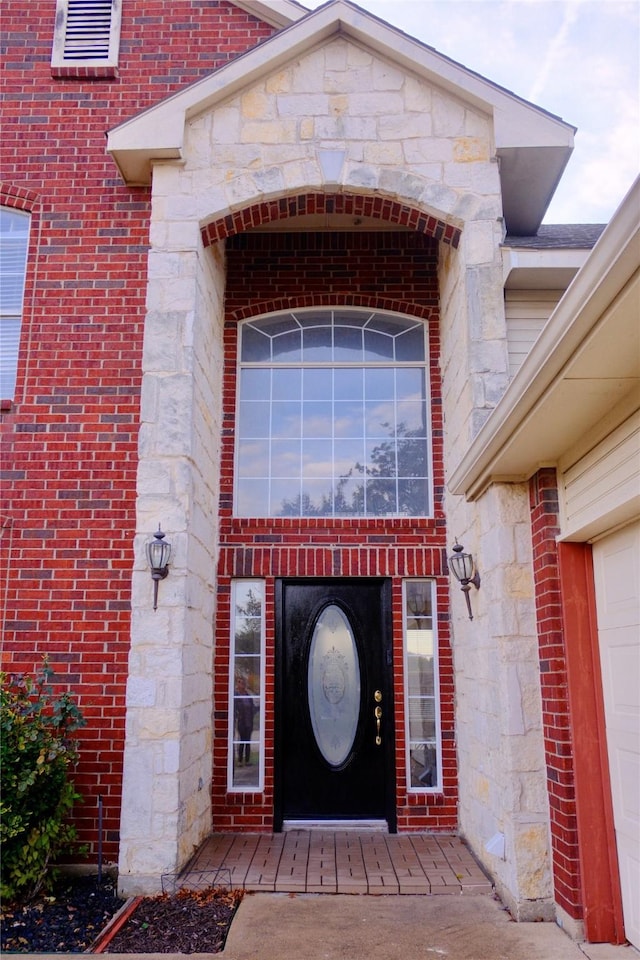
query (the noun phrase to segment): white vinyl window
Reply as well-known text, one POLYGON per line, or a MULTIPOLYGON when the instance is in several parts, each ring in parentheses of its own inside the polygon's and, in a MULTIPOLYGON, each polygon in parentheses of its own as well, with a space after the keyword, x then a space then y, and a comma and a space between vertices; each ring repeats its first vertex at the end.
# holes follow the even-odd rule
POLYGON ((95 67, 116 68, 118 64, 121 22, 121 0, 57 0, 53 47, 51 64, 52 68, 95 67))
POLYGON ((425 579, 405 581, 403 586, 404 632, 405 704, 407 740, 407 780, 411 791, 432 791, 442 789, 438 650, 434 596, 434 581, 425 579))
POLYGON ((14 400, 18 354, 22 319, 30 219, 30 214, 7 207, 0 207, 0 400, 14 400))
POLYGON ((264 773, 264 583, 260 580, 239 580, 232 583, 231 609, 231 638, 229 708, 228 786, 230 791, 256 791, 262 789, 264 773))
POLYGON ((241 517, 422 517, 431 515, 430 422, 425 323, 415 318, 353 309, 300 310, 245 322, 240 328, 238 393, 236 426, 235 515, 241 517))

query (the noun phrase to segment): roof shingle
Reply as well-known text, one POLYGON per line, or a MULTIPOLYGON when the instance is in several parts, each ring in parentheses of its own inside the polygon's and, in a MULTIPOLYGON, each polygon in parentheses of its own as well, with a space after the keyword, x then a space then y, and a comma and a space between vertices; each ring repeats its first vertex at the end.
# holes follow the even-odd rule
POLYGON ((504 246, 534 249, 591 249, 596 243, 607 224, 542 224, 535 236, 520 236, 508 235, 504 241, 504 246))

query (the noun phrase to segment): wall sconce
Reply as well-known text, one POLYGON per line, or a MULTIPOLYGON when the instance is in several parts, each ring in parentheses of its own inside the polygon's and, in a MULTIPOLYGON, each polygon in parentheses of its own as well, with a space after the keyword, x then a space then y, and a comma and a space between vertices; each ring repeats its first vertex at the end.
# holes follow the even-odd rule
POLYGON ((158 582, 168 576, 168 565, 172 548, 170 543, 164 541, 165 535, 161 530, 159 524, 158 530, 154 535, 154 540, 147 542, 146 547, 147 556, 151 571, 151 575, 154 582, 154 595, 153 610, 157 609, 158 582))
POLYGON ((481 581, 480 576, 476 568, 473 556, 469 553, 465 553, 462 545, 456 540, 453 550, 453 554, 448 559, 450 570, 461 585, 461 589, 465 593, 465 597, 470 621, 473 617, 470 600, 470 584, 474 585, 476 589, 479 589, 481 581))

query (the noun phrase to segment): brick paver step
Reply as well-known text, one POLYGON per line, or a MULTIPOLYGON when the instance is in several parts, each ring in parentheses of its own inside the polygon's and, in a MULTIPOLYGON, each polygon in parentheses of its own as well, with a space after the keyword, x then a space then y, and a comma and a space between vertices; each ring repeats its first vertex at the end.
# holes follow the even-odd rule
POLYGON ((273 835, 217 834, 207 839, 182 875, 186 885, 189 875, 222 869, 230 871, 232 885, 250 890, 272 890, 282 892, 430 895, 455 894, 492 894, 492 885, 460 838, 452 836, 414 834, 398 835, 344 831, 296 831, 273 835))

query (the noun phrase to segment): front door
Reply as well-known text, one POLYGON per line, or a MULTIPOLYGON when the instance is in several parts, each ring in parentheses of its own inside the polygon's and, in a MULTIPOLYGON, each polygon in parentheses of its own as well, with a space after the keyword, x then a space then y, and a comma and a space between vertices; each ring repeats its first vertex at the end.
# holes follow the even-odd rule
POLYGON ((395 803, 390 580, 335 580, 286 580, 278 583, 276 617, 277 636, 276 691, 276 829, 281 829, 284 820, 339 821, 386 820, 391 831, 395 831, 395 803))

